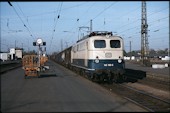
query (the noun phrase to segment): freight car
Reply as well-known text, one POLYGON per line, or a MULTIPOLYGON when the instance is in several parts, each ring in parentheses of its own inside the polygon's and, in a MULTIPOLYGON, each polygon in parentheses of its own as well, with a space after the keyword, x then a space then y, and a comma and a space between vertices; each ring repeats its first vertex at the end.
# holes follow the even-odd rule
POLYGON ((58 63, 70 69, 71 65, 71 51, 72 47, 73 46, 69 47, 55 55, 54 54, 52 59, 56 61, 58 63))
POLYGON ((57 62, 78 73, 85 76, 94 81, 106 81, 110 82, 115 81, 113 82, 118 82, 123 79, 127 77, 124 76, 125 70, 125 63, 123 59, 123 51, 124 47, 123 40, 120 36, 114 36, 113 37, 112 32, 102 31, 95 31, 86 36, 79 40, 75 44, 52 57, 57 62))

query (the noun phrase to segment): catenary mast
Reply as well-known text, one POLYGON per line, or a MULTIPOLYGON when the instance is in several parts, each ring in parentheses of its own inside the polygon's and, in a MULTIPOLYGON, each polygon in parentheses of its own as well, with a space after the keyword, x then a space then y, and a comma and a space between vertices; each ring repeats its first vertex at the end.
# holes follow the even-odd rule
POLYGON ((141 57, 142 63, 143 65, 146 64, 146 63, 149 59, 148 60, 149 56, 148 58, 149 54, 149 47, 148 43, 149 45, 148 40, 148 30, 147 17, 146 2, 147 1, 142 1, 142 13, 141 17, 142 15, 141 24, 141 57))

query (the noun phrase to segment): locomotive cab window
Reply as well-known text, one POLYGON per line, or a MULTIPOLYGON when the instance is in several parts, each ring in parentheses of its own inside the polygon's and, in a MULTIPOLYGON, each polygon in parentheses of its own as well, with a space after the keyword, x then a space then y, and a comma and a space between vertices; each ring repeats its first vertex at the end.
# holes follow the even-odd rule
POLYGON ((95 40, 94 43, 94 47, 97 48, 105 48, 106 47, 106 43, 105 40, 95 40))
POLYGON ((121 47, 120 42, 120 40, 111 40, 110 43, 110 47, 113 48, 120 48, 121 47))

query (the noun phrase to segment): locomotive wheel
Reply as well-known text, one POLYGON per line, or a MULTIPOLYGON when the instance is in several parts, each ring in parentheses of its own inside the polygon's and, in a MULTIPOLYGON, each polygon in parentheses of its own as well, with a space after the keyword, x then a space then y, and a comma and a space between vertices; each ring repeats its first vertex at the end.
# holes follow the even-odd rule
POLYGON ((119 82, 119 74, 115 74, 114 77, 114 82, 117 83, 119 82))
POLYGON ((78 74, 81 75, 82 74, 82 70, 80 69, 78 69, 78 74))
POLYGON ((99 83, 103 83, 104 81, 104 76, 102 74, 99 78, 99 83))
POLYGON ((84 70, 81 70, 81 74, 79 75, 84 76, 85 76, 85 74, 84 70))
POLYGON ((93 80, 94 82, 98 82, 99 80, 99 76, 98 78, 97 74, 94 74, 93 76, 93 80))
POLYGON ((123 81, 127 81, 127 76, 123 75, 122 77, 123 81))
POLYGON ((82 72, 83 77, 84 76, 86 76, 86 74, 84 70, 82 72))
POLYGON ((112 84, 113 82, 113 77, 111 73, 108 73, 107 77, 106 78, 108 84, 112 84))
POLYGON ((88 73, 85 73, 85 70, 84 72, 84 77, 90 80, 90 76, 92 76, 88 73))
POLYGON ((108 84, 112 84, 113 83, 113 79, 110 75, 107 80, 108 84))
POLYGON ((93 82, 94 82, 94 75, 89 75, 88 78, 90 80, 93 82))

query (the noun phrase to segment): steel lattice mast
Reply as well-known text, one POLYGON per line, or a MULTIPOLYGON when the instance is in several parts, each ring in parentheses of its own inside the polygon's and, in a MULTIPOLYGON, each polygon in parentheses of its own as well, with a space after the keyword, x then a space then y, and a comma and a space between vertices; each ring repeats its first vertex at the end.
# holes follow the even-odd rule
POLYGON ((142 64, 145 64, 145 61, 149 60, 148 59, 149 53, 148 38, 148 30, 147 17, 146 2, 147 1, 142 1, 142 12, 141 27, 141 54, 142 64))

